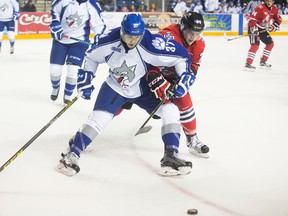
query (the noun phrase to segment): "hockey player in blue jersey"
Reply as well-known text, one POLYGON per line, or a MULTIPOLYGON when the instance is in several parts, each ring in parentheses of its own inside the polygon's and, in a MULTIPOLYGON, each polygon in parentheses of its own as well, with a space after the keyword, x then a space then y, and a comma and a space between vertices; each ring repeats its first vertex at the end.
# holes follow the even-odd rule
POLYGON ((14 52, 15 36, 15 21, 18 20, 20 7, 19 8, 19 3, 15 0, 1 0, 0 3, 0 53, 1 51, 2 41, 4 28, 6 27, 7 31, 8 38, 10 43, 10 54, 13 54, 14 52))
MULTIPOLYGON (((140 15, 136 14, 129 14, 124 16, 120 27, 113 30, 106 36, 100 39, 97 45, 87 52, 84 61, 83 69, 79 69, 77 87, 83 98, 89 99, 94 88, 91 82, 100 63, 107 63, 109 67, 109 75, 106 80, 102 85, 99 92, 92 112, 86 121, 69 142, 70 147, 66 153, 62 153, 62 157, 56 170, 69 176, 73 176, 80 171, 78 161, 81 153, 101 132, 113 118, 115 114, 124 103, 132 102, 148 112, 150 114, 160 102, 153 93, 171 95, 166 92, 172 92, 174 97, 181 97, 187 93, 194 82, 195 78, 193 74, 188 72, 190 68, 191 59, 186 49, 174 41, 170 41, 159 35, 153 35, 147 30, 145 30, 144 23, 140 15), (179 76, 180 80, 175 88, 171 88, 169 84, 160 73, 146 73, 152 65, 159 66, 174 66, 179 76)), ((161 161, 161 167, 159 174, 168 176, 177 175, 185 175, 191 173, 192 163, 179 158, 178 153, 180 136, 179 111, 175 104, 171 103, 164 103, 155 114, 162 118, 162 124, 161 133, 164 144, 164 156, 161 161)))
POLYGON ((52 22, 50 25, 51 33, 53 40, 50 56, 50 76, 52 87, 51 100, 55 101, 58 97, 60 86, 63 67, 66 61, 67 70, 63 100, 66 105, 69 102, 77 83, 77 73, 82 64, 85 53, 89 46, 89 44, 81 43, 68 38, 73 37, 82 40, 89 40, 90 30, 93 30, 95 36, 100 35, 105 31, 106 27, 101 15, 102 11, 98 3, 94 0, 53 0, 51 12, 52 22))

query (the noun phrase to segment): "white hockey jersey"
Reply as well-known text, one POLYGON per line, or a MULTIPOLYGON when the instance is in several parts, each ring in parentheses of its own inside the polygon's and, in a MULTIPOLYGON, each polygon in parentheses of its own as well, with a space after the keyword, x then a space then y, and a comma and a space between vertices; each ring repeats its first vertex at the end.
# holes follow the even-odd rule
POLYGON ((18 17, 19 11, 20 10, 19 3, 15 0, 0 0, 0 21, 3 22, 9 21, 13 20, 13 15, 17 15, 18 17))
MULTIPOLYGON (((94 0, 88 0, 79 4, 80 1, 72 0, 53 0, 51 12, 52 21, 59 21, 63 27, 64 35, 68 35, 68 36, 77 38, 81 40, 89 40, 90 28, 94 33, 94 35, 101 34, 105 31, 106 27, 102 17, 102 11, 99 4, 94 0)), ((59 42, 66 44, 76 43, 76 41, 70 39, 64 38, 59 42)))
POLYGON ((152 34, 146 29, 142 41, 133 49, 129 50, 123 43, 120 38, 120 28, 116 28, 110 32, 107 36, 100 38, 97 46, 87 51, 84 61, 84 70, 95 73, 100 63, 107 63, 109 66, 109 75, 106 80, 107 84, 115 91, 122 96, 129 98, 135 98, 141 96, 144 88, 148 87, 147 83, 142 81, 146 73, 152 65, 155 66, 165 66, 169 67, 174 66, 176 71, 179 76, 184 72, 188 71, 191 63, 191 59, 186 49, 173 40, 167 40, 162 36, 158 34, 152 34))

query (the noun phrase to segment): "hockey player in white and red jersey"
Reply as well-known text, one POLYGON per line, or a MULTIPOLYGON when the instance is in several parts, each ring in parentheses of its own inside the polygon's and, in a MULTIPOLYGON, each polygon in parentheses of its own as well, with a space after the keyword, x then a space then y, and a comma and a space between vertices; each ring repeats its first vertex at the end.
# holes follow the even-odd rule
POLYGON ((0 3, 0 51, 1 53, 2 41, 4 28, 6 27, 9 41, 10 43, 10 54, 13 54, 14 52, 15 36, 15 21, 17 21, 19 16, 19 9, 20 11, 19 3, 15 0, 1 0, 0 3))
MULTIPOLYGON (((163 35, 165 38, 174 40, 186 48, 191 57, 191 67, 190 72, 196 77, 202 58, 205 47, 205 43, 201 35, 204 28, 204 21, 203 17, 200 13, 192 12, 186 12, 181 19, 180 24, 173 24, 161 30, 159 34, 163 35)), ((196 122, 196 116, 191 96, 189 92, 182 97, 178 98, 172 98, 171 101, 176 104, 180 112, 180 122, 187 139, 187 147, 189 148, 189 152, 192 154, 203 157, 208 158, 209 147, 198 139, 197 133, 196 122)), ((151 73, 155 73, 159 72, 163 75, 165 79, 171 83, 177 83, 179 78, 174 67, 169 68, 165 67, 160 68, 154 68, 148 72, 151 73)), ((164 99, 162 90, 166 91, 164 82, 156 94, 156 98, 164 99)))
POLYGON ((267 63, 269 57, 274 46, 273 40, 269 32, 274 32, 280 29, 280 25, 282 21, 281 17, 278 13, 277 7, 273 4, 273 0, 265 0, 264 3, 259 4, 254 10, 251 15, 248 21, 248 31, 250 43, 250 48, 248 52, 248 56, 246 60, 245 68, 244 69, 252 71, 256 69, 256 67, 252 65, 256 54, 259 48, 260 41, 264 43, 265 45, 260 61, 260 67, 265 68, 271 68, 272 65, 267 63))
MULTIPOLYGON (((187 93, 194 82, 195 76, 189 72, 190 69, 191 59, 186 49, 174 41, 167 40, 160 35, 152 35, 145 27, 141 15, 132 13, 125 15, 121 23, 121 27, 112 30, 107 36, 100 38, 97 45, 87 52, 84 61, 84 68, 79 70, 77 88, 85 99, 89 99, 94 88, 91 82, 97 69, 99 64, 106 63, 109 67, 109 75, 106 80, 102 85, 99 92, 92 112, 85 123, 80 128, 69 142, 70 146, 67 153, 63 153, 59 164, 56 168, 56 170, 69 176, 74 175, 80 171, 78 161, 81 153, 102 131, 113 118, 116 112, 127 102, 131 102, 150 113, 157 107, 159 101, 150 90, 148 83, 153 91, 157 91, 157 82, 164 77, 155 77, 145 76, 151 65, 172 67, 173 65, 180 79, 175 89, 166 89, 171 93, 167 93, 167 97, 173 95, 173 97, 182 97, 187 93)), ((185 175, 191 173, 192 163, 181 159, 178 154, 181 127, 179 123, 179 112, 177 106, 172 103, 166 103, 160 107, 156 113, 162 120, 162 124, 161 133, 164 144, 164 156, 161 160, 161 168, 158 174, 167 176, 176 175, 185 175)))
POLYGON ((58 97, 63 67, 66 61, 67 70, 63 100, 66 105, 70 100, 77 83, 77 73, 83 62, 84 55, 90 44, 80 43, 68 37, 73 37, 82 40, 89 40, 90 30, 92 30, 96 38, 105 32, 106 26, 102 18, 102 11, 99 4, 94 0, 53 0, 51 11, 52 23, 50 24, 51 34, 53 38, 53 42, 50 57, 50 76, 52 87, 51 100, 55 101, 58 97))

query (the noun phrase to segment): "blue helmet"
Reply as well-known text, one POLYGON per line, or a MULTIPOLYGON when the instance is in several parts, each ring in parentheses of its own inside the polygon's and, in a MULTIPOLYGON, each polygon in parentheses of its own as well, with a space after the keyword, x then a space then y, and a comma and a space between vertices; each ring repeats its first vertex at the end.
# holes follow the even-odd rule
POLYGON ((123 19, 121 23, 121 29, 123 34, 125 34, 135 36, 140 36, 144 34, 145 29, 145 25, 140 14, 126 14, 123 19))

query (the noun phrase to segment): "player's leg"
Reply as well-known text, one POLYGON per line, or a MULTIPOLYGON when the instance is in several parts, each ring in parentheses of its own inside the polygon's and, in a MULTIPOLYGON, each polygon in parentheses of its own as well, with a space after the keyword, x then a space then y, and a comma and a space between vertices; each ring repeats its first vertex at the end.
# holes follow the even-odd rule
POLYGON ((274 46, 274 43, 272 38, 270 34, 267 31, 260 34, 260 39, 265 45, 260 61, 260 66, 263 68, 271 68, 272 65, 267 63, 267 61, 270 56, 272 50, 274 46))
POLYGON ((53 40, 52 44, 52 48, 50 54, 50 79, 52 87, 51 97, 50 95, 51 100, 55 101, 58 97, 59 92, 60 88, 61 79, 63 67, 66 59, 67 50, 67 46, 55 40, 53 40))
POLYGON ((186 94, 185 96, 181 98, 173 99, 172 102, 178 107, 180 114, 180 122, 183 130, 186 136, 187 143, 186 143, 190 153, 199 156, 203 157, 208 158, 209 147, 205 144, 200 141, 197 135, 196 120, 196 116, 192 100, 190 96, 190 94, 186 94))
POLYGON ((63 100, 65 104, 69 103, 77 83, 78 71, 80 68, 82 64, 86 50, 88 49, 89 45, 82 43, 76 43, 67 45, 69 48, 68 50, 66 63, 67 65, 67 74, 65 83, 65 87, 63 100))
POLYGON ((259 35, 255 35, 251 33, 250 28, 248 28, 249 39, 250 43, 250 47, 248 51, 248 55, 246 59, 245 68, 243 69, 253 71, 257 68, 252 65, 257 52, 259 48, 260 40, 259 35))
POLYGON ((3 37, 3 33, 5 25, 5 22, 1 22, 0 20, 0 51, 1 53, 2 41, 3 37))
POLYGON ((80 170, 78 162, 81 152, 85 150, 91 143, 102 131, 110 122, 113 118, 117 110, 126 102, 125 98, 118 94, 108 86, 105 82, 102 86, 98 94, 95 104, 94 109, 85 122, 78 130, 71 140, 69 142, 69 146, 67 152, 61 154, 62 157, 59 164, 55 169, 60 172, 69 176, 72 176, 78 173, 80 170))
POLYGON ((7 23, 7 33, 10 44, 10 54, 13 54, 14 52, 15 36, 15 21, 13 20, 8 22, 7 23))
MULTIPOLYGON (((176 105, 172 103, 168 103, 161 106, 156 113, 156 115, 161 117, 162 121, 161 135, 164 145, 164 155, 161 161, 161 169, 159 173, 161 175, 171 176, 176 175, 185 175, 191 173, 192 163, 180 158, 178 154, 179 145, 180 141, 181 127, 179 123, 179 113, 178 109, 176 105)), ((159 101, 155 99, 154 95, 150 91, 143 96, 134 101, 135 104, 144 109, 150 114, 156 107, 159 103, 159 101)))

